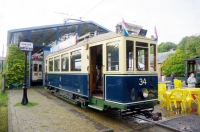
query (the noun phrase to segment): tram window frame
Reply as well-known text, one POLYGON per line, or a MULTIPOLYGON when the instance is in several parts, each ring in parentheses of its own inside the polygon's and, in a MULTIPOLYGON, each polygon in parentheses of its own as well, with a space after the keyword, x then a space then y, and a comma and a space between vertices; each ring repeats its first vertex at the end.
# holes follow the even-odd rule
POLYGON ((136 44, 136 70, 139 71, 149 71, 149 55, 150 57, 149 52, 149 43, 138 41, 137 40, 135 46, 136 44), (145 66, 141 68, 142 65, 143 65, 145 66))
POLYGON ((33 71, 36 72, 38 71, 38 64, 37 63, 33 65, 33 71))
POLYGON ((106 47, 107 51, 107 71, 119 71, 119 41, 117 41, 115 42, 107 43, 106 47), (114 52, 108 51, 112 48, 114 48, 114 52), (116 61, 111 61, 114 60, 116 61), (113 55, 114 54, 116 55, 113 55))
POLYGON ((53 61, 54 63, 53 58, 50 58, 48 62, 49 64, 49 69, 47 69, 51 72, 53 72, 53 61))
POLYGON ((54 56, 54 71, 60 71, 60 56, 56 56, 55 58, 54 56))
POLYGON ((150 58, 149 59, 150 59, 150 71, 157 71, 156 66, 157 64, 156 63, 158 62, 156 61, 156 56, 158 55, 156 54, 156 47, 157 45, 156 44, 150 44, 150 58), (151 59, 152 57, 153 59, 151 59), (152 63, 151 60, 152 60, 152 63), (152 50, 152 49, 154 49, 152 50), (153 47, 153 48, 152 48, 153 47))
POLYGON ((41 72, 42 70, 42 64, 38 64, 39 71, 41 72))
POLYGON ((128 40, 126 40, 126 71, 134 71, 134 41, 128 40))
POLYGON ((199 72, 200 72, 200 61, 196 61, 196 71, 199 72))
POLYGON ((82 61, 81 57, 82 55, 81 54, 81 50, 75 50, 77 51, 73 51, 69 54, 71 54, 71 59, 70 57, 71 61, 70 63, 71 67, 71 71, 81 71, 82 69, 82 61), (80 67, 80 69, 77 69, 76 66, 77 62, 76 64, 76 60, 78 60, 80 67))
POLYGON ((188 64, 188 72, 196 72, 197 68, 196 70, 196 62, 194 61, 189 61, 188 64))
POLYGON ((48 68, 48 64, 49 60, 46 60, 45 67, 45 71, 47 74, 48 68))
POLYGON ((61 67, 61 71, 69 71, 69 53, 63 54, 61 55, 61 66, 63 66, 61 67), (65 60, 65 63, 64 63, 65 60), (66 64, 64 65, 64 64, 66 64), (65 67, 64 67, 65 66, 65 67))

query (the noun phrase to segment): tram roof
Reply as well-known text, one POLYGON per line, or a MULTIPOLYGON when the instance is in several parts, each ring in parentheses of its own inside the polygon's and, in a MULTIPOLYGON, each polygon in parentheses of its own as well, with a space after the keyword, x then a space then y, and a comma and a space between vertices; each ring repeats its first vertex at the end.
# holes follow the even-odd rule
MULTIPOLYGON (((108 39, 119 37, 124 35, 122 34, 113 32, 109 32, 107 33, 101 34, 88 39, 86 39, 77 43, 77 44, 66 48, 57 52, 53 53, 52 54, 52 55, 57 53, 62 52, 66 50, 68 50, 78 47, 87 43, 87 44, 96 42, 101 41, 108 39)), ((133 35, 128 35, 131 37, 140 38, 148 40, 154 41, 153 39, 141 36, 133 35)))
MULTIPOLYGON (((102 34, 92 37, 93 38, 89 38, 89 40, 84 40, 78 43, 78 44, 82 44, 87 42, 90 43, 94 42, 108 39, 116 37, 123 36, 123 34, 116 33, 114 32, 109 32, 107 33, 102 34)), ((153 40, 153 39, 146 37, 135 35, 128 35, 131 37, 140 38, 150 40, 154 41, 153 40)))
POLYGON ((200 60, 200 56, 195 56, 197 57, 185 59, 185 61, 196 60, 200 60))

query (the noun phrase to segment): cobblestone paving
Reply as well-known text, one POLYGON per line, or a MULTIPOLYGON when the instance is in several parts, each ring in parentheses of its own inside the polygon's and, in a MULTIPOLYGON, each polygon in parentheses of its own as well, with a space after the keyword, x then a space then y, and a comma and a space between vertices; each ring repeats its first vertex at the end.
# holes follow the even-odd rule
MULTIPOLYGON (((70 107, 66 109, 67 106, 61 107, 62 104, 59 105, 59 102, 56 102, 50 99, 51 97, 45 97, 44 95, 40 94, 33 89, 28 89, 28 100, 31 102, 36 102, 40 104, 36 106, 27 107, 29 106, 13 106, 17 103, 21 102, 22 98, 22 95, 23 91, 21 90, 10 90, 9 93, 9 111, 8 109, 9 117, 9 132, 65 132, 91 132, 100 131, 112 128, 116 131, 130 131, 131 129, 126 126, 121 125, 118 123, 110 119, 106 120, 99 115, 98 117, 93 118, 96 114, 87 113, 90 111, 88 111, 76 106, 73 106, 69 105, 70 107), (79 113, 76 109, 80 110, 85 111, 86 114, 79 113), (98 120, 94 119, 98 118, 98 120)), ((62 100, 59 101, 63 102, 62 100)))

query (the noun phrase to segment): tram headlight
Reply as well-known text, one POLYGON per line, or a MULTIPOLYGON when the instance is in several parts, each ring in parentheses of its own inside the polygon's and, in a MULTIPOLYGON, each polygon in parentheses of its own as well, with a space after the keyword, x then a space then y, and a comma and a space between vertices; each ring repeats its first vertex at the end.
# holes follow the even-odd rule
POLYGON ((142 91, 142 94, 144 98, 147 98, 149 94, 149 92, 145 87, 142 91))

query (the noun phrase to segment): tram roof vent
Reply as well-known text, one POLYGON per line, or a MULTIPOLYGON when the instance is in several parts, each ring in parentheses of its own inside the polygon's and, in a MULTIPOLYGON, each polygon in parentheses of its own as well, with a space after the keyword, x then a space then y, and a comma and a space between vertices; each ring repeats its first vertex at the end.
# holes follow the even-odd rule
POLYGON ((91 38, 98 35, 98 32, 96 31, 94 32, 90 32, 84 35, 77 38, 78 43, 79 42, 89 38, 91 38))
MULTIPOLYGON (((128 23, 126 23, 126 27, 129 34, 132 34, 140 36, 144 36, 145 37, 147 33, 147 30, 143 29, 143 27, 139 25, 128 23)), ((116 26, 116 33, 123 33, 122 24, 122 22, 119 22, 116 26)))

